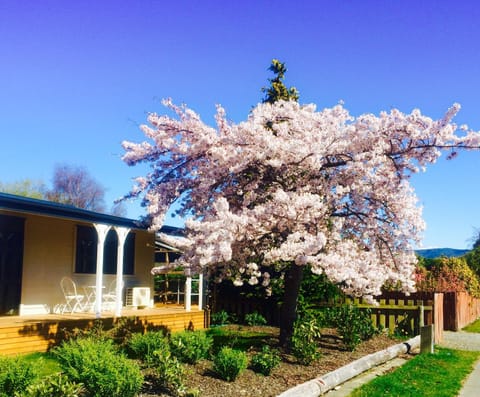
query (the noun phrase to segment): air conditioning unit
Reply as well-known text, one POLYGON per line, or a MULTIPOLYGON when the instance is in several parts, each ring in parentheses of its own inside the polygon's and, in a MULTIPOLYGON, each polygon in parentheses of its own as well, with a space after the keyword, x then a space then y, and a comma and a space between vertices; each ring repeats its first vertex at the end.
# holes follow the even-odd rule
POLYGON ((150 307, 150 288, 146 287, 134 287, 132 288, 127 288, 126 293, 126 305, 137 308, 150 307))

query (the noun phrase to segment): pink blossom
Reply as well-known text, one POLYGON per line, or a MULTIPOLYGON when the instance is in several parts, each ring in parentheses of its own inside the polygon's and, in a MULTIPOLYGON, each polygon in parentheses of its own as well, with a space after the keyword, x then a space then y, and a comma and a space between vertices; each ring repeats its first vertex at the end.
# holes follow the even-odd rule
POLYGON ((348 294, 371 296, 377 295, 385 282, 395 283, 408 292, 415 288, 413 273, 416 261, 412 245, 420 241, 424 225, 415 194, 408 181, 410 175, 421 171, 438 159, 442 150, 477 149, 480 145, 480 134, 462 125, 460 129, 451 121, 460 108, 455 104, 440 121, 429 118, 416 109, 407 115, 396 109, 376 115, 365 114, 355 118, 341 104, 318 111, 315 106, 282 101, 257 105, 245 121, 237 124, 228 121, 224 108, 217 106, 216 127, 207 126, 196 113, 184 106, 177 107, 168 100, 164 103, 177 114, 176 118, 151 114, 148 118, 149 125, 141 128, 149 142, 123 142, 125 153, 123 160, 130 165, 145 162, 153 166, 151 172, 137 180, 130 196, 141 197, 152 219, 152 228, 156 230, 162 226, 166 211, 176 203, 181 216, 191 217, 186 223, 187 243, 181 242, 184 253, 179 262, 195 271, 221 269, 220 279, 232 276, 238 285, 244 277, 253 286, 263 277, 262 284, 268 285, 269 277, 260 272, 259 266, 275 266, 278 262, 312 266, 313 271, 324 274, 331 280, 342 285, 348 294))

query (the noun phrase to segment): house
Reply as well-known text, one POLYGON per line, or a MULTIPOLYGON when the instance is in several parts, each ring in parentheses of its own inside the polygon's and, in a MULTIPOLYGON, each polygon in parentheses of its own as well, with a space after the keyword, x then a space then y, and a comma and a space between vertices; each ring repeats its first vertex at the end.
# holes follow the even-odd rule
MULTIPOLYGON (((113 285, 113 296, 119 298, 112 309, 118 317, 127 298, 125 291, 131 291, 137 288, 144 292, 153 291, 153 277, 151 270, 155 262, 155 234, 137 221, 116 216, 98 213, 62 204, 3 193, 0 193, 0 315, 14 315, 45 314, 57 312, 66 301, 60 285, 63 276, 71 278, 79 289, 78 294, 93 294, 92 309, 98 318, 105 309, 101 298, 109 285, 113 285)), ((162 232, 176 234, 179 229, 166 226, 162 232)), ((146 293, 144 305, 152 305, 153 299, 146 293)))

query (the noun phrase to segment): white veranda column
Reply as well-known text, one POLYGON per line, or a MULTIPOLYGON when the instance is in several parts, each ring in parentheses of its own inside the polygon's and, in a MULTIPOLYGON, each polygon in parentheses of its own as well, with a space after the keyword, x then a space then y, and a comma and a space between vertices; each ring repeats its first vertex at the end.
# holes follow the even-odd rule
POLYGON ((110 226, 101 224, 94 224, 95 230, 96 228, 98 238, 97 249, 96 274, 96 283, 95 302, 94 306, 96 317, 99 318, 101 317, 102 307, 102 299, 103 277, 103 269, 104 249, 104 245, 107 234, 110 229, 110 226))
POLYGON ((184 295, 185 305, 185 309, 187 312, 191 311, 191 287, 192 283, 191 272, 190 268, 186 268, 185 271, 186 279, 185 284, 184 295))
POLYGON ((122 290, 124 285, 123 280, 124 254, 124 250, 126 238, 130 232, 130 228, 120 227, 115 227, 116 232, 118 237, 117 258, 116 281, 115 296, 116 294, 115 303, 115 316, 120 316, 122 308, 122 290))
POLYGON ((203 301, 204 295, 203 297, 204 285, 204 278, 202 273, 199 274, 198 287, 198 302, 199 310, 202 310, 203 308, 203 301))

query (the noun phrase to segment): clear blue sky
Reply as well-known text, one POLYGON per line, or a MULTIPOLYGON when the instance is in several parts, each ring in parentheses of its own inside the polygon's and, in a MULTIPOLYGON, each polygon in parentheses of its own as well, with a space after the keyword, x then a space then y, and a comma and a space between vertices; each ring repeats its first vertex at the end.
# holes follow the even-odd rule
MULTIPOLYGON (((320 107, 331 107, 342 99, 352 114, 375 113, 395 107, 407 113, 417 107, 431 117, 439 118, 454 101, 462 104, 462 110, 456 120, 480 131, 480 3, 475 1, 384 1, 293 1, 289 0, 197 1, 132 1, 0 0, 0 181, 7 183, 27 178, 50 182, 55 163, 65 163, 86 166, 90 173, 107 188, 106 201, 110 202, 129 191, 132 177, 143 173, 141 168, 129 168, 121 160, 121 140, 143 140, 137 125, 144 123, 148 112, 164 112, 159 99, 171 96, 176 103, 186 103, 210 123, 217 103, 223 104, 232 120, 241 122, 262 96, 260 89, 271 75, 267 70, 272 58, 278 58, 288 64, 287 84, 299 88, 302 103, 314 102, 320 107)), ((480 227, 479 193, 480 189, 480 153, 469 152, 450 162, 442 160, 425 173, 414 177, 412 182, 423 205, 427 228, 423 247, 467 247, 475 227, 480 227)), ((144 211, 132 203, 127 214, 135 218, 144 211)))

